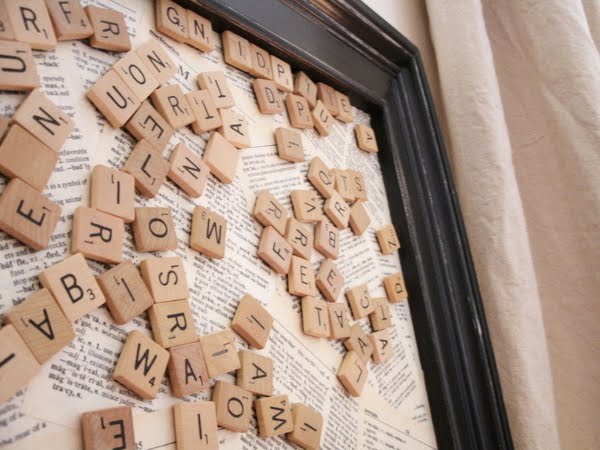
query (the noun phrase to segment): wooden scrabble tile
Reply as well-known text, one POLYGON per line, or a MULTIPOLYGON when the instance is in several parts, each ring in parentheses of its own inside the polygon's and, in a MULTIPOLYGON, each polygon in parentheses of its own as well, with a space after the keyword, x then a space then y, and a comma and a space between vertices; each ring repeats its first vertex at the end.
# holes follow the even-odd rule
POLYGON ((4 139, 0 145, 0 172, 10 178, 19 178, 37 190, 42 192, 58 161, 58 154, 50 148, 37 139, 25 129, 17 124, 13 124, 9 129, 4 139))
POLYGON ((335 189, 343 199, 347 202, 351 204, 356 200, 355 190, 353 188, 352 179, 351 175, 348 170, 333 169, 332 173, 333 172, 335 180, 335 189))
POLYGON ((362 362, 366 364, 371 357, 373 350, 373 348, 370 341, 359 323, 356 323, 351 326, 351 331, 350 336, 344 343, 345 347, 350 351, 355 351, 362 362))
POLYGON ((117 324, 126 324, 149 308, 154 302, 151 294, 140 275, 138 270, 131 261, 125 261, 100 275, 97 279, 98 284, 106 299, 107 306, 112 316, 117 324))
POLYGON ((217 108, 229 108, 235 105, 235 100, 231 92, 223 71, 215 71, 213 72, 206 72, 198 74, 197 81, 200 89, 205 89, 209 91, 217 108))
POLYGON ((329 198, 335 192, 335 177, 330 168, 326 166, 322 160, 317 156, 310 161, 308 173, 308 179, 324 198, 329 198))
POLYGON ((0 41, 0 89, 12 91, 24 91, 31 90, 40 86, 39 78, 35 61, 30 46, 24 43, 18 42, 0 41))
POLYGON ((7 311, 4 316, 4 322, 13 325, 38 362, 42 364, 46 362, 74 339, 75 335, 71 324, 62 312, 55 300, 47 289, 41 289, 30 296, 24 301, 7 311))
POLYGON ((212 400, 215 404, 218 425, 229 430, 239 432, 245 432, 249 430, 252 413, 252 394, 244 389, 226 381, 218 380, 214 386, 212 394, 212 400))
POLYGON ((215 403, 210 401, 199 401, 190 403, 181 403, 174 405, 173 410, 176 441, 178 450, 219 450, 219 440, 216 413, 215 403))
POLYGON ((154 76, 149 69, 136 52, 132 51, 115 63, 112 67, 134 93, 140 102, 148 98, 152 92, 160 86, 159 82, 154 76))
POLYGON ((90 36, 89 42, 92 47, 100 49, 118 52, 126 52, 131 50, 131 43, 125 21, 125 16, 121 13, 114 10, 88 5, 85 10, 94 30, 94 34, 90 36))
POLYGON ((336 226, 340 229, 344 229, 348 227, 350 215, 350 207, 336 191, 324 203, 323 211, 336 226))
POLYGON ((316 286, 314 271, 311 265, 310 261, 304 259, 296 256, 292 256, 292 260, 290 265, 290 269, 288 275, 288 292, 293 295, 302 296, 315 296, 318 294, 316 286))
POLYGON ((39 274, 40 281, 44 288, 49 290, 67 318, 72 322, 104 304, 106 300, 94 276, 85 259, 81 253, 76 253, 39 274))
POLYGON ((319 222, 323 217, 323 207, 321 199, 318 196, 316 192, 304 190, 295 190, 290 193, 293 208, 296 219, 302 222, 319 222))
POLYGON ((349 320, 350 314, 347 304, 340 302, 333 303, 328 303, 330 323, 331 337, 333 339, 342 339, 350 337, 351 331, 349 320))
POLYGON ((195 119, 192 123, 192 128, 195 134, 199 134, 219 128, 222 124, 221 115, 215 104, 209 91, 207 90, 197 90, 185 95, 190 106, 195 119))
POLYGON ((314 243, 315 249, 329 259, 337 259, 339 252, 339 231, 328 218, 324 217, 315 227, 315 241, 314 243))
POLYGON ((213 51, 215 47, 215 44, 213 40, 213 31, 211 22, 198 14, 190 10, 186 10, 187 15, 188 37, 186 43, 199 50, 207 53, 213 51))
POLYGON ((198 338, 194 321, 188 299, 155 304, 148 309, 148 317, 150 321, 154 338, 158 344, 167 349, 171 347, 196 342, 198 338))
POLYGON ((350 179, 350 188, 354 199, 362 201, 368 201, 368 196, 365 181, 363 175, 358 171, 349 169, 344 172, 350 179))
POLYGON ((292 421, 294 425, 293 430, 286 436, 288 440, 302 448, 316 450, 320 449, 320 443, 323 426, 323 419, 321 413, 306 405, 299 403, 292 404, 292 421))
POLYGON ((221 35, 223 46, 223 51, 224 59, 226 63, 245 72, 250 72, 252 69, 252 61, 250 53, 250 45, 248 40, 226 29, 221 35))
POLYGON ((372 301, 374 310, 371 314, 369 314, 371 325, 374 331, 379 331, 390 327, 392 322, 388 299, 384 297, 385 298, 372 298, 371 301, 372 301))
POLYGON ((312 230, 308 227, 294 218, 289 216, 284 236, 287 242, 291 245, 294 254, 307 260, 311 260, 312 250, 314 243, 314 235, 312 230))
POLYGON ((221 115, 222 125, 219 129, 219 131, 227 141, 237 148, 241 149, 249 147, 251 145, 248 126, 246 118, 242 115, 228 109, 221 109, 221 115))
POLYGON ((175 227, 170 208, 152 207, 137 207, 135 210, 135 220, 132 225, 136 250, 142 252, 176 250, 177 248, 177 239, 175 231, 175 227))
POLYGON ((273 74, 270 55, 267 51, 251 43, 250 44, 250 53, 252 64, 252 68, 249 72, 253 77, 269 80, 273 80, 273 74))
POLYGON ((136 330, 129 333, 126 341, 122 349, 113 373, 113 379, 137 394, 144 399, 152 399, 157 396, 167 365, 169 358, 169 352, 163 348, 149 337, 136 330))
POLYGON ((358 236, 363 235, 370 223, 370 218, 366 210, 361 201, 357 201, 351 206, 350 211, 349 224, 354 234, 358 236))
POLYGON ((208 167, 199 155, 193 152, 184 143, 180 143, 175 147, 170 160, 171 166, 168 175, 169 178, 191 197, 196 198, 200 197, 203 192, 210 172, 208 167))
POLYGON ((13 0, 9 1, 5 1, 5 7, 17 41, 23 42, 31 45, 31 49, 44 50, 49 50, 55 47, 57 43, 56 38, 48 10, 43 0, 13 0))
POLYGON ((376 139, 375 134, 373 129, 362 124, 358 124, 354 129, 358 147, 362 150, 371 153, 378 152, 378 148, 376 139))
POLYGON ((144 100, 125 126, 125 127, 138 141, 145 140, 154 146, 159 152, 163 150, 169 141, 174 132, 173 129, 148 100, 144 100))
POLYGON ((27 97, 17 110, 12 118, 13 122, 18 124, 50 148, 58 152, 62 147, 65 141, 74 127, 74 122, 57 106, 45 95, 39 90, 33 90, 27 97))
POLYGON ((315 297, 310 296, 302 297, 302 320, 304 333, 311 336, 318 337, 329 338, 331 333, 330 328, 330 323, 328 307, 326 302, 315 297))
POLYGON ((291 432, 293 427, 291 408, 287 395, 279 395, 270 397, 264 397, 254 401, 258 425, 258 433, 260 437, 264 438, 276 436, 291 432))
POLYGON ((290 65, 286 62, 280 59, 273 55, 271 55, 271 62, 273 73, 273 80, 279 90, 284 91, 282 92, 292 93, 294 89, 294 83, 290 65))
POLYGON ((321 101, 326 109, 330 112, 332 116, 337 116, 339 113, 339 107, 337 102, 336 91, 330 86, 324 83, 320 82, 316 84, 317 88, 317 99, 321 101))
POLYGON ((263 229, 257 253, 260 258, 276 272, 283 275, 289 272, 293 250, 290 244, 271 226, 268 226, 263 229))
POLYGON ((177 67, 170 57, 168 55, 158 40, 154 39, 150 39, 135 50, 138 55, 146 65, 157 80, 162 85, 176 73, 177 67))
POLYGON ((196 206, 193 213, 190 237, 190 247, 195 250, 200 252, 209 257, 219 259, 224 258, 227 238, 227 220, 222 216, 201 206, 196 206))
POLYGON ((285 160, 293 162, 302 162, 305 160, 304 151, 301 134, 293 130, 282 127, 278 127, 275 132, 276 143, 279 157, 285 160))
POLYGON ((260 355, 254 352, 243 350, 239 350, 240 367, 236 373, 236 385, 242 388, 257 395, 270 396, 273 394, 273 360, 269 357, 260 355))
POLYGON ((129 223, 134 220, 135 180, 130 174, 102 165, 95 165, 92 171, 90 186, 90 206, 95 209, 113 215, 122 219, 125 223, 129 223))
POLYGON ((402 272, 398 272, 391 275, 387 276, 383 278, 383 282, 387 297, 388 301, 391 303, 396 303, 402 300, 407 300, 408 296, 402 272))
POLYGON ((161 87, 153 92, 150 97, 154 106, 157 110, 167 121, 174 129, 179 129, 191 124, 196 120, 196 118, 179 84, 167 85, 161 87))
POLYGON ((355 351, 347 352, 337 373, 338 378, 348 393, 352 396, 357 397, 361 394, 368 375, 368 371, 365 363, 360 359, 355 351))
POLYGON ((81 426, 83 437, 84 450, 100 450, 111 449, 136 450, 136 444, 131 406, 121 406, 107 409, 88 412, 84 413, 81 418, 81 426))
POLYGON ((209 376, 212 378, 234 371, 240 368, 240 359, 235 344, 235 337, 232 331, 227 329, 222 331, 199 337, 202 347, 209 376))
POLYGON ((4 2, 0 2, 0 40, 5 41, 15 41, 16 37, 9 18, 4 2))
POLYGON ((239 158, 239 153, 237 149, 218 132, 213 132, 206 145, 203 158, 212 173, 222 182, 226 184, 231 184, 234 180, 239 158))
POLYGON ((393 347, 391 344, 391 340, 388 329, 382 329, 384 330, 377 331, 368 335, 370 341, 373 348, 373 352, 372 357, 375 364, 380 364, 386 362, 394 356, 394 352, 393 347))
POLYGON ((387 255, 392 254, 398 251, 401 246, 399 241, 394 227, 391 223, 376 231, 376 235, 382 254, 387 255))
POLYGON ((179 42, 184 42, 188 41, 189 37, 187 16, 187 12, 185 8, 170 0, 156 0, 155 5, 155 17, 156 29, 161 33, 179 42))
POLYGON ((271 226, 276 229, 279 233, 283 235, 287 226, 288 213, 287 208, 280 203, 273 194, 266 190, 262 190, 257 195, 253 213, 254 217, 264 226, 271 226))
POLYGON ((46 3, 52 24, 58 41, 65 40, 71 40, 84 39, 90 37, 94 31, 90 22, 79 0, 46 0, 46 3))
POLYGON ((19 179, 14 177, 6 186, 0 198, 0 229, 11 236, 27 245, 35 250, 40 250, 47 247, 58 220, 60 219, 61 207, 19 179))
POLYGON ((295 74, 294 79, 294 93, 301 96, 306 99, 310 107, 313 108, 316 106, 317 98, 317 88, 315 84, 304 72, 300 71, 295 74))
POLYGON ((369 294, 367 284, 363 284, 347 290, 345 294, 348 300, 354 319, 358 320, 359 319, 365 317, 373 312, 374 307, 369 294))
POLYGON ((97 108, 113 127, 118 128, 123 126, 132 116, 139 107, 140 102, 134 93, 117 73, 112 69, 104 74, 86 93, 87 97, 97 108))
POLYGON ((91 208, 81 206, 74 211, 71 244, 71 252, 75 253, 79 252, 87 258, 111 264, 119 263, 123 260, 122 252, 125 236, 124 223, 122 219, 91 208))
POLYGON ((333 117, 328 110, 320 100, 318 100, 316 105, 312 112, 312 114, 314 125, 320 136, 324 137, 329 135, 334 121, 333 117))
POLYGON ((194 342, 169 348, 170 357, 168 366, 168 370, 171 387, 174 396, 180 397, 204 391, 209 388, 209 378, 202 348, 199 342, 194 342))
POLYGON ((344 284, 344 278, 337 267, 334 262, 329 259, 324 259, 316 275, 316 283, 317 287, 324 297, 331 302, 336 302, 344 284))
POLYGON ((41 367, 36 359, 23 340, 19 335, 13 325, 8 324, 0 329, 0 404, 2 404, 11 398, 20 389, 26 385, 41 371, 41 367))
POLYGON ((346 123, 352 123, 354 119, 354 116, 351 103, 347 95, 343 94, 338 91, 335 91, 335 95, 338 106, 338 113, 335 117, 339 120, 346 123))
POLYGON ((263 306, 252 296, 245 294, 240 301, 231 323, 231 328, 236 332, 249 344, 253 347, 261 349, 265 347, 267 341, 272 328, 273 318, 263 306))
POLYGON ((285 104, 291 126, 295 128, 306 129, 314 128, 314 122, 308 102, 304 97, 292 94, 288 94, 285 98, 285 104))
POLYGON ((164 183, 170 168, 169 162, 146 140, 140 140, 134 147, 128 159, 122 169, 125 172, 130 174, 134 177, 136 189, 145 197, 152 198, 156 196, 160 188, 164 183))
POLYGON ((11 118, 8 117, 0 116, 0 142, 1 142, 9 128, 11 123, 11 118))
POLYGON ((189 295, 188 285, 183 263, 180 257, 165 257, 161 258, 151 258, 143 260, 140 264, 140 271, 143 279, 150 291, 155 303, 168 302, 176 300, 187 299, 189 295))
POLYGON ((283 112, 283 102, 282 97, 275 84, 273 81, 264 79, 254 79, 252 82, 253 89, 257 100, 258 107, 261 113, 266 114, 275 114, 283 112))

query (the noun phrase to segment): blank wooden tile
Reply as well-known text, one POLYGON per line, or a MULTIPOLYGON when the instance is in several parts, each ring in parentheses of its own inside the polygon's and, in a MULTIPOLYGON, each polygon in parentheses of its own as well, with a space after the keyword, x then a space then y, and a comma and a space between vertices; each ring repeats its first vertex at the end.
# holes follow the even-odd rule
POLYGON ((257 395, 270 396, 273 394, 273 362, 271 358, 257 353, 245 350, 239 350, 240 367, 236 373, 236 385, 242 388, 257 395))
POLYGON ((113 379, 137 394, 144 399, 151 399, 156 398, 166 369, 169 358, 169 352, 163 348, 149 337, 136 330, 129 333, 126 341, 122 349, 113 373, 113 379))
POLYGON ((163 257, 161 258, 151 258, 143 260, 140 264, 140 271, 143 279, 150 291, 155 302, 158 303, 184 299, 188 298, 189 294, 188 285, 183 263, 180 257, 163 257))
POLYGON ((9 18, 4 2, 0 2, 0 40, 5 41, 15 41, 16 37, 9 18))
POLYGON ((218 425, 229 430, 239 432, 245 432, 249 430, 252 413, 252 393, 249 392, 229 382, 218 380, 214 386, 212 394, 212 401, 215 403, 218 425))
POLYGON ((300 71, 295 74, 294 79, 294 94, 300 95, 306 99, 310 107, 313 108, 316 106, 317 98, 317 88, 315 84, 304 72, 300 71))
POLYGON ((215 403, 210 401, 197 401, 199 402, 181 403, 174 405, 173 410, 176 441, 178 450, 219 450, 219 439, 217 423, 215 403))
POLYGON ((254 404, 258 423, 258 433, 260 437, 264 438, 276 436, 293 431, 293 425, 291 407, 287 395, 277 395, 270 397, 265 397, 255 400, 254 404))
POLYGON ((4 139, 0 145, 0 172, 10 178, 19 178, 34 188, 39 191, 43 191, 58 161, 58 154, 50 148, 37 139, 25 129, 17 124, 13 124, 8 131, 4 139))
POLYGON ((81 426, 83 437, 84 450, 102 450, 111 449, 134 450, 137 448, 135 439, 132 409, 130 406, 122 406, 107 409, 87 412, 82 415, 81 420, 81 426))
POLYGON ((172 127, 168 123, 152 105, 148 100, 144 100, 125 126, 125 127, 138 141, 145 140, 155 147, 159 152, 163 150, 169 141, 174 132, 172 127))
POLYGON ((14 177, 6 186, 0 198, 0 229, 11 236, 27 245, 35 250, 40 250, 47 247, 53 232, 60 217, 61 207, 19 179, 14 177))
POLYGON ((339 113, 339 108, 335 91, 332 87, 324 83, 320 82, 316 84, 317 88, 317 99, 321 101, 326 109, 330 112, 332 116, 337 116, 339 113))
POLYGON ((249 72, 251 75, 257 78, 261 78, 267 80, 273 80, 273 75, 271 61, 269 53, 263 49, 251 43, 250 44, 250 53, 252 64, 252 68, 249 72))
POLYGON ((263 229, 257 253, 260 258, 276 272, 283 275, 289 272, 293 250, 290 244, 271 226, 268 226, 263 229))
POLYGON ((118 128, 123 126, 132 116, 139 107, 140 102, 134 93, 117 73, 112 69, 104 74, 86 93, 87 97, 97 108, 113 127, 118 128))
POLYGON ((218 132, 213 132, 207 143, 203 157, 204 161, 208 166, 211 172, 222 182, 226 184, 231 184, 234 180, 239 159, 239 151, 218 132))
POLYGON ((92 171, 90 183, 90 206, 98 210, 121 218, 126 223, 131 223, 134 219, 135 181, 132 175, 126 173, 116 169, 101 165, 95 165, 92 171))
POLYGON ((271 55, 271 61, 273 73, 273 80, 277 86, 281 91, 289 93, 293 92, 294 86, 293 78, 290 65, 286 62, 280 59, 273 55, 271 55))
POLYGON ((287 242, 291 245, 294 254, 307 260, 311 260, 312 250, 314 243, 314 235, 312 229, 297 220, 293 217, 289 217, 288 220, 284 236, 287 242))
POLYGON ((42 365, 73 340, 75 336, 72 325, 62 312, 55 300, 47 289, 41 289, 30 296, 24 301, 8 310, 4 315, 4 322, 13 325, 38 362, 42 365))
POLYGON ((336 191, 324 203, 323 211, 336 226, 340 229, 344 229, 348 227, 350 215, 350 207, 336 191))
POLYGON ((324 217, 315 227, 315 241, 314 243, 315 249, 329 259, 337 259, 339 252, 339 231, 328 218, 324 217))
POLYGON ((314 125, 320 136, 324 137, 329 135, 333 126, 334 119, 331 114, 320 100, 318 100, 315 108, 313 109, 312 114, 314 125))
POLYGON ((339 120, 346 123, 352 123, 354 119, 354 116, 351 103, 347 95, 343 94, 339 91, 335 91, 335 95, 338 106, 338 113, 335 117, 339 120))
POLYGON ((174 129, 179 129, 191 124, 196 120, 191 108, 179 84, 167 85, 161 87, 153 92, 150 97, 154 106, 157 110, 167 121, 174 129))
POLYGON ((191 197, 196 198, 200 197, 203 192, 210 172, 208 167, 199 155, 193 152, 184 143, 180 143, 175 147, 170 160, 171 166, 168 175, 169 178, 191 197))
POLYGON ((302 162, 305 160, 304 151, 301 134, 293 130, 282 127, 278 127, 275 132, 275 138, 279 157, 285 160, 293 162, 302 162))
POLYGON ((323 425, 323 419, 321 413, 314 409, 306 405, 299 403, 294 403, 292 406, 292 421, 294 425, 293 430, 287 434, 287 439, 298 446, 305 449, 316 450, 320 449, 320 443, 323 425))
POLYGON ((365 383, 368 375, 368 371, 364 362, 360 359, 355 351, 347 352, 339 369, 337 374, 338 378, 348 393, 352 396, 357 397, 361 395, 365 383))
POLYGON ((94 276, 85 259, 80 252, 69 257, 40 273, 39 278, 43 287, 49 290, 67 318, 72 322, 99 307, 105 303, 105 298, 94 276))
POLYGON ((168 370, 171 387, 174 396, 180 397, 208 390, 209 386, 209 378, 202 348, 199 342, 194 342, 169 348, 170 357, 168 365, 168 370))
POLYGON ((97 279, 99 285, 106 298, 106 304, 113 318, 117 324, 124 324, 129 322, 149 308, 154 302, 151 294, 143 280, 138 270, 131 261, 125 261, 100 275, 97 279))
POLYGON ((345 171, 346 175, 350 177, 350 188, 352 192, 354 199, 362 201, 368 201, 368 196, 365 181, 362 173, 356 170, 349 169, 345 171))
POLYGON ((354 234, 358 236, 363 235, 370 223, 370 218, 366 210, 366 209, 361 201, 357 201, 351 206, 350 211, 349 224, 354 234))
POLYGON ((231 323, 231 328, 241 336, 247 343, 256 348, 263 349, 265 346, 272 328, 273 318, 265 308, 252 296, 245 294, 240 301, 237 308, 231 323))
POLYGON ((215 47, 212 25, 210 21, 196 13, 188 9, 186 11, 187 15, 188 37, 186 43, 199 50, 207 53, 212 51, 215 47))
POLYGON ((343 199, 347 202, 351 204, 356 200, 356 196, 355 191, 353 187, 353 182, 352 177, 350 172, 346 170, 334 169, 333 170, 335 181, 335 189, 343 199))
POLYGON ((371 343, 366 334, 362 328, 360 324, 356 323, 351 326, 351 332, 349 337, 344 343, 345 347, 350 351, 355 351, 362 362, 366 364, 371 357, 373 350, 371 343))
POLYGON ((323 207, 321 199, 318 196, 316 192, 304 190, 295 190, 290 192, 291 201, 296 219, 302 222, 319 222, 323 217, 323 207))
POLYGON ((126 52, 131 50, 131 43, 125 21, 125 16, 121 13, 114 10, 88 5, 85 10, 94 30, 94 34, 89 37, 89 43, 92 47, 100 49, 118 52, 126 52))
POLYGON ((330 335, 332 339, 342 339, 350 337, 351 329, 349 321, 350 319, 350 313, 347 304, 340 302, 333 303, 328 303, 329 314, 331 335, 330 335))
POLYGON ((90 22, 79 0, 46 0, 46 3, 52 24, 58 41, 69 40, 84 39, 92 35, 94 31, 90 22))
POLYGON ((11 118, 8 117, 0 116, 0 142, 1 142, 9 128, 11 123, 11 118))
POLYGON ((329 312, 327 302, 311 296, 302 297, 301 306, 302 304, 302 316, 303 330, 305 334, 316 337, 329 338, 330 336, 330 327, 329 312))
POLYGON ((199 134, 219 128, 222 124, 221 115, 215 104, 209 91, 207 90, 199 90, 186 94, 185 96, 190 106, 195 119, 192 123, 192 128, 195 134, 199 134))
POLYGON ((240 368, 240 361, 237 349, 235 343, 235 337, 232 331, 227 329, 222 331, 206 335, 200 337, 200 343, 201 343, 209 376, 212 378, 234 371, 240 368))
POLYGON ((373 352, 372 357, 375 364, 380 364, 385 362, 391 359, 394 355, 394 351, 391 340, 388 328, 383 330, 377 331, 368 335, 370 341, 373 348, 373 352))
POLYGON ((400 243, 397 236, 394 226, 392 224, 388 224, 376 232, 377 239, 381 250, 382 254, 387 255, 392 254, 396 252, 400 249, 400 243))
POLYGON ((15 36, 18 41, 30 44, 32 49, 43 50, 49 50, 55 47, 57 42, 51 20, 44 0, 13 0, 4 2, 15 36))
POLYGON ((308 102, 304 97, 298 95, 288 94, 285 98, 285 104, 291 126, 295 128, 306 129, 314 128, 314 122, 308 102))
POLYGON ((242 115, 228 109, 221 109, 221 115, 222 125, 219 129, 219 131, 227 141, 237 148, 241 149, 249 147, 251 145, 247 119, 242 115))
POLYGON ((26 385, 41 371, 41 367, 36 359, 23 340, 19 335, 13 325, 8 324, 0 329, 0 403, 3 403, 10 399, 20 389, 26 385))
POLYGON ((324 259, 316 275, 316 283, 317 287, 324 297, 331 302, 335 302, 339 296, 344 284, 344 278, 334 262, 329 259, 324 259))
POLYGON ((388 301, 391 303, 396 303, 403 300, 407 300, 408 296, 402 272, 398 272, 391 275, 387 276, 383 278, 383 282, 387 297, 388 301))
POLYGON ((314 271, 309 261, 296 256, 292 256, 292 260, 290 265, 290 269, 288 275, 288 292, 293 295, 302 296, 316 296, 318 292, 316 286, 314 271))
POLYGON ((157 39, 152 38, 140 46, 135 50, 154 76, 159 82, 162 85, 177 72, 177 67, 173 61, 168 55, 160 43, 157 39))
POLYGON ((288 209, 280 203, 273 194, 266 190, 262 190, 257 195, 253 213, 254 217, 264 226, 271 226, 277 230, 282 236, 285 232, 288 216, 288 209))
POLYGON ((159 83, 150 70, 138 55, 134 50, 123 57, 112 67, 134 93, 140 102, 148 98, 153 91, 159 87, 159 83))
POLYGON ((12 91, 27 91, 39 87, 40 83, 36 64, 32 54, 31 47, 27 44, 19 42, 0 41, 0 89, 12 91))
POLYGON ((170 208, 152 207, 139 207, 135 209, 135 220, 132 226, 136 250, 142 252, 176 250, 177 248, 177 239, 175 231, 175 227, 170 208))
POLYGON ((223 71, 215 71, 213 72, 206 72, 198 74, 197 81, 200 89, 207 89, 210 93, 217 108, 228 108, 235 105, 235 100, 231 92, 223 71))
POLYGON ((254 79, 252 82, 253 89, 257 100, 258 107, 261 113, 266 114, 275 114, 283 112, 283 99, 274 82, 270 80, 260 79, 254 79))
POLYGON ((12 118, 13 121, 18 124, 50 148, 58 152, 61 148, 74 127, 74 122, 55 104, 43 93, 39 90, 33 90, 27 97, 19 107, 12 118))
POLYGON ((154 340, 164 348, 168 348, 185 344, 196 342, 198 338, 195 325, 189 303, 188 299, 155 304, 148 309, 148 317, 151 324, 154 340))
POLYGON ((391 315, 389 305, 387 298, 376 298, 372 298, 371 301, 372 301, 374 310, 369 314, 371 325, 374 331, 379 331, 390 327, 392 323, 391 315))
POLYGON ((324 198, 329 198, 335 192, 335 177, 330 168, 326 166, 324 162, 317 156, 312 159, 309 166, 308 175, 308 179, 324 198))
POLYGON ((226 29, 221 35, 223 46, 223 51, 224 59, 226 63, 245 72, 250 72, 252 69, 252 62, 250 54, 250 45, 248 40, 226 29))
POLYGON ((125 236, 124 223, 122 219, 91 208, 81 206, 74 211, 71 244, 71 252, 75 253, 80 252, 87 258, 111 264, 118 264, 123 260, 122 253, 125 236))
POLYGON ((222 216, 201 206, 196 206, 193 213, 190 237, 190 247, 195 250, 198 251, 211 258, 220 259, 224 258, 227 239, 227 220, 222 216))
POLYGON ((160 152, 155 149, 147 140, 141 140, 135 145, 122 169, 123 171, 132 175, 135 180, 135 187, 144 197, 152 198, 156 196, 160 188, 164 183, 170 168, 169 161, 162 157, 160 152))
POLYGON ((371 153, 378 152, 378 148, 376 139, 375 134, 373 129, 362 124, 358 124, 354 129, 358 147, 362 150, 371 153))
POLYGON ((186 9, 183 7, 170 0, 156 0, 155 5, 155 19, 156 29, 161 33, 166 35, 179 42, 186 42, 189 38, 187 15, 186 9))
POLYGON ((373 304, 370 297, 367 284, 363 284, 347 290, 345 294, 348 300, 353 316, 356 320, 365 317, 373 312, 374 305, 373 304))

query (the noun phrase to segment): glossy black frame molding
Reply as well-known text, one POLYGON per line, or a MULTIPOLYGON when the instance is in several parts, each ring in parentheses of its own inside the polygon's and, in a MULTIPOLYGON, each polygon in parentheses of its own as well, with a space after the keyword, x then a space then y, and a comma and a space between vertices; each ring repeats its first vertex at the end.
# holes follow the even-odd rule
POLYGON ((316 81, 323 81, 350 96, 352 103, 371 114, 380 149, 379 153, 393 221, 403 245, 400 251, 410 299, 410 308, 418 343, 439 449, 513 449, 491 344, 463 223, 445 151, 418 49, 359 0, 177 0, 183 5, 209 18, 218 32, 229 28, 291 64, 294 70, 303 70, 316 81))

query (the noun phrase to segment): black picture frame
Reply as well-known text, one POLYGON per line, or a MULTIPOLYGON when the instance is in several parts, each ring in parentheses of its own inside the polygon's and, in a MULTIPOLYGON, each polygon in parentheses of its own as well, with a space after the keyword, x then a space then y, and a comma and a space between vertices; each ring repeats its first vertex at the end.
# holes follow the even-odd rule
POLYGON ((353 104, 370 113, 380 149, 379 155, 394 225, 403 244, 400 251, 410 304, 438 445, 441 449, 513 449, 512 442, 493 353, 465 230, 442 138, 418 49, 402 35, 358 0, 177 0, 180 4, 209 18, 217 31, 230 29, 291 64, 294 70, 303 70, 315 81, 324 81, 349 96, 353 104))

